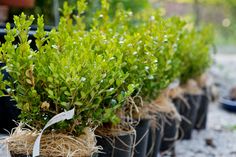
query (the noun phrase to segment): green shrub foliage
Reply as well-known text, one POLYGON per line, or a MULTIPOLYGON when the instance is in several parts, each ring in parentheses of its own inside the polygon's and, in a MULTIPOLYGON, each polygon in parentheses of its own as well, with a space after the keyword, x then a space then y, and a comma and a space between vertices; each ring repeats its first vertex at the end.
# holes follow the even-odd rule
MULTIPOLYGON (((210 64, 209 47, 211 43, 211 37, 208 29, 197 30, 194 28, 189 29, 187 23, 177 17, 169 18, 164 18, 159 15, 158 11, 143 12, 135 14, 129 11, 118 8, 113 18, 109 17, 109 3, 105 0, 101 0, 102 8, 96 12, 89 30, 85 28, 86 24, 83 21, 87 7, 85 0, 77 1, 77 14, 73 14, 74 8, 65 3, 62 11, 63 17, 61 17, 59 25, 57 29, 53 29, 49 32, 44 32, 44 21, 42 16, 37 17, 37 24, 38 28, 35 35, 37 50, 33 50, 30 46, 31 40, 28 39, 29 26, 35 21, 33 16, 28 17, 23 14, 14 17, 15 28, 10 29, 10 24, 6 25, 7 36, 5 36, 6 42, 1 45, 0 62, 7 64, 0 70, 5 70, 10 74, 10 78, 1 82, 1 95, 9 95, 17 101, 17 106, 21 111, 20 119, 38 129, 41 129, 50 118, 59 113, 70 109, 75 108, 76 114, 73 120, 62 122, 54 126, 54 129, 59 129, 63 132, 71 132, 80 134, 82 129, 87 126, 95 126, 107 123, 115 125, 121 122, 120 112, 125 108, 127 98, 137 95, 141 96, 145 101, 150 101, 156 98, 160 92, 168 86, 174 79, 180 79, 184 81, 203 73, 210 64)), ((0 80, 4 76, 0 74, 0 80)))

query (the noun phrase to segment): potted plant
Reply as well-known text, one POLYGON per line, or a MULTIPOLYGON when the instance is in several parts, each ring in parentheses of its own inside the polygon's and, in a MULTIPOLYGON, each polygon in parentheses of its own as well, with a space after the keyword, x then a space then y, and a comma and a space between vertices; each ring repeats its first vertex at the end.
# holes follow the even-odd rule
MULTIPOLYGON (((132 31, 122 32, 127 28, 130 16, 128 13, 120 10, 117 11, 116 18, 110 20, 108 16, 109 8, 107 3, 103 0, 101 11, 97 15, 103 15, 101 19, 99 16, 95 22, 99 25, 93 26, 94 27, 102 32, 104 37, 103 38, 105 42, 101 41, 98 37, 98 42, 103 44, 103 46, 113 43, 113 49, 110 53, 116 56, 118 52, 123 52, 119 55, 122 57, 122 65, 121 69, 123 72, 128 74, 126 79, 123 81, 121 81, 123 89, 129 89, 126 91, 124 91, 126 100, 118 113, 121 123, 114 125, 109 125, 109 123, 104 123, 103 126, 98 128, 97 131, 98 135, 104 137, 100 140, 98 137, 98 145, 102 145, 104 148, 104 153, 99 154, 99 156, 109 156, 112 154, 116 156, 130 156, 134 146, 135 141, 133 137, 134 133, 133 131, 126 128, 130 128, 124 123, 130 123, 129 120, 133 121, 132 115, 129 114, 131 109, 135 107, 133 101, 136 101, 130 96, 134 95, 135 91, 140 87, 143 80, 146 75, 144 67, 144 64, 140 64, 144 58, 136 59, 135 55, 139 55, 138 53, 133 55, 136 50, 135 45, 137 45, 141 37, 137 34, 133 36, 129 33, 132 31), (136 69, 133 68, 137 65, 137 69, 143 69, 139 71, 140 77, 137 77, 139 73, 134 73, 136 69), (122 140, 126 146, 120 144, 119 140, 122 140), (113 139, 112 144, 107 140, 113 139), (127 139, 132 139, 128 141, 127 139), (126 15, 126 19, 124 18, 126 15), (116 36, 116 38, 113 37, 116 36), (127 46, 132 45, 133 46, 127 46), (106 132, 103 131, 106 130, 106 132)), ((137 138, 141 139, 137 131, 137 138)), ((148 123, 145 123, 146 127, 144 128, 148 128, 148 123)), ((141 151, 141 149, 137 151, 141 151)))
POLYGON ((137 136, 136 143, 138 143, 135 148, 135 156, 144 156, 151 155, 156 156, 159 150, 158 149, 159 145, 157 141, 162 138, 157 134, 162 131, 156 126, 161 126, 164 122, 159 118, 163 110, 160 110, 160 106, 170 107, 166 103, 162 104, 157 104, 154 100, 159 96, 163 89, 167 87, 171 79, 175 79, 176 73, 168 77, 165 76, 164 73, 171 69, 168 60, 172 60, 171 50, 168 47, 174 43, 177 36, 174 35, 169 38, 167 36, 168 33, 173 34, 173 30, 174 26, 169 30, 167 26, 171 23, 171 20, 166 21, 159 16, 156 12, 153 12, 149 15, 141 14, 133 21, 139 21, 134 28, 130 28, 126 30, 132 30, 134 38, 131 43, 128 43, 126 48, 126 42, 121 46, 124 48, 123 53, 130 49, 132 50, 129 52, 125 53, 127 59, 124 61, 129 65, 126 67, 131 75, 130 75, 133 80, 138 79, 142 80, 137 82, 142 85, 138 93, 141 97, 143 101, 143 105, 136 103, 139 110, 133 113, 136 117, 140 117, 140 123, 136 127, 136 132, 137 136), (154 124, 154 128, 149 128, 149 134, 147 137, 148 129, 146 124, 150 121, 147 117, 154 117, 151 119, 155 119, 154 124), (147 147, 146 151, 141 149, 147 147), (153 147, 154 152, 149 149, 153 147), (150 15, 154 19, 150 20, 150 15), (136 47, 141 49, 132 49, 136 47), (151 32, 146 30, 154 30, 151 32), (143 128, 143 130, 139 130, 139 128, 143 128), (152 140, 156 138, 158 140, 152 140), (156 38, 157 35, 159 39, 156 38), (149 142, 147 146, 147 141, 149 142), (137 41, 137 43, 133 41, 137 41), (134 33, 139 32, 136 34, 134 33))
POLYGON ((149 148, 153 148, 153 151, 147 151, 152 153, 148 156, 156 156, 159 151, 159 147, 162 147, 161 151, 164 151, 166 146, 174 146, 175 141, 175 137, 177 133, 178 129, 175 128, 178 127, 178 114, 176 110, 167 97, 162 95, 167 95, 165 90, 171 82, 177 78, 180 73, 179 68, 179 62, 178 57, 176 60, 177 41, 179 37, 180 32, 174 29, 183 27, 184 22, 181 21, 177 18, 171 18, 163 20, 161 18, 158 14, 154 14, 154 16, 149 15, 147 20, 149 24, 147 30, 154 30, 150 34, 150 46, 149 48, 156 58, 157 64, 156 62, 157 70, 152 81, 151 79, 147 84, 147 88, 144 93, 144 98, 151 100, 152 109, 151 110, 156 112, 155 115, 158 128, 151 130, 157 133, 161 132, 161 136, 157 136, 155 134, 151 133, 149 139, 152 139, 156 136, 155 141, 151 140, 149 144, 149 148), (172 144, 167 144, 166 140, 162 140, 161 145, 159 141, 162 139, 166 139, 171 136, 174 140, 170 142, 172 144), (172 135, 167 131, 171 129, 172 135), (146 94, 150 92, 150 95, 146 94), (167 116, 171 114, 171 117, 167 116), (174 111, 174 116, 172 115, 174 111), (170 121, 173 123, 168 123, 170 121))
POLYGON ((197 82, 199 87, 202 89, 203 93, 201 97, 201 100, 199 108, 197 115, 196 122, 194 127, 198 130, 201 130, 206 128, 207 120, 208 107, 211 100, 211 97, 210 88, 212 85, 210 81, 209 77, 207 73, 204 73, 196 79, 197 82))
MULTIPOLYGON (((179 105, 180 107, 180 114, 182 114, 189 120, 185 121, 187 120, 182 121, 181 126, 184 130, 184 133, 183 138, 186 139, 190 139, 191 137, 191 133, 196 121, 197 115, 198 110, 201 102, 201 98, 203 93, 201 89, 199 87, 195 80, 192 79, 203 73, 211 64, 211 58, 209 49, 211 42, 210 37, 212 36, 206 37, 205 34, 210 33, 209 28, 205 28, 201 30, 189 29, 190 30, 185 30, 189 33, 184 37, 182 38, 182 42, 184 43, 190 40, 194 40, 193 41, 189 46, 181 45, 180 46, 180 51, 183 51, 182 52, 179 57, 183 60, 182 64, 184 64, 180 77, 181 83, 181 87, 183 90, 183 94, 186 101, 180 100, 179 101, 183 105, 179 105), (187 101, 187 106, 186 104, 187 101)), ((177 101, 175 100, 178 104, 178 99, 177 101)))
MULTIPOLYGON (((28 35, 29 27, 32 23, 34 18, 32 16, 28 19, 23 13, 20 17, 15 17, 15 27, 11 30, 9 24, 6 25, 7 30, 6 41, 1 47, 1 61, 7 65, 2 68, 7 70, 12 79, 1 82, 1 88, 7 92, 2 94, 11 96, 17 101, 17 106, 21 111, 20 117, 22 121, 33 127, 33 131, 21 132, 21 141, 15 140, 17 145, 30 137, 30 141, 28 141, 31 146, 39 131, 52 117, 66 110, 75 108, 75 115, 73 120, 65 121, 55 125, 43 136, 46 141, 46 143, 41 143, 42 147, 41 154, 45 156, 52 153, 54 157, 63 152, 54 150, 45 150, 44 144, 55 139, 50 136, 55 136, 59 133, 63 134, 68 138, 75 142, 75 150, 70 150, 74 155, 85 156, 89 156, 98 150, 95 146, 95 137, 92 131, 87 127, 93 127, 101 123, 112 119, 115 124, 117 119, 113 112, 123 100, 123 94, 119 86, 121 83, 113 84, 114 81, 121 82, 128 76, 120 71, 119 62, 107 62, 110 58, 109 54, 105 55, 95 55, 92 50, 84 49, 90 40, 87 35, 87 31, 73 29, 77 27, 72 24, 65 28, 64 24, 71 21, 70 17, 71 9, 65 4, 62 18, 57 31, 54 29, 47 34, 44 30, 43 17, 38 17, 38 28, 35 35, 38 50, 34 51, 30 47, 28 39, 28 35), (12 43, 17 36, 20 40, 16 46, 12 43), (86 147, 87 152, 75 151, 78 149, 85 149, 86 147), (84 34, 84 38, 77 38, 78 35, 84 34), (107 105, 113 103, 112 109, 107 105), (85 142, 80 145, 78 141, 85 142), (5 85, 10 88, 5 90, 5 85), (115 98, 119 103, 114 103, 115 98), (20 69, 16 72, 14 69, 20 69), (91 112, 97 109, 97 112, 91 112), (36 136, 33 132, 36 131, 36 136), (77 53, 82 51, 84 53, 77 53), (119 97, 120 103, 117 97, 119 97), (114 88, 115 94, 113 92, 114 88)), ((32 147, 22 148, 16 145, 17 149, 22 151, 15 151, 13 145, 8 146, 12 152, 16 154, 26 154, 32 152, 32 147)), ((14 143, 14 138, 19 136, 11 136, 6 140, 14 143)), ((70 153, 65 144, 65 149, 64 153, 70 153)), ((89 37, 93 37, 92 32, 89 37)), ((51 147, 56 149, 59 147, 51 147)))
MULTIPOLYGON (((125 12, 121 10, 116 13, 115 19, 110 21, 107 15, 107 11, 108 7, 103 6, 102 11, 96 14, 102 15, 101 21, 95 21, 97 25, 92 27, 93 28, 100 29, 104 34, 104 38, 106 45, 111 40, 117 47, 122 52, 123 60, 123 64, 122 71, 129 73, 128 77, 123 84, 124 87, 131 83, 135 85, 133 91, 128 99, 125 103, 123 108, 130 113, 127 115, 125 111, 124 114, 125 114, 124 118, 127 119, 135 120, 139 122, 135 127, 137 137, 136 140, 137 145, 135 145, 134 150, 134 156, 146 156, 147 152, 146 148, 147 146, 148 136, 150 121, 149 117, 154 116, 148 112, 155 107, 151 108, 149 106, 150 102, 156 98, 161 89, 165 88, 169 83, 164 76, 164 70, 170 67, 165 65, 169 63, 166 63, 164 58, 168 56, 162 55, 162 52, 156 54, 162 45, 167 47, 166 40, 161 30, 157 31, 161 38, 160 40, 162 41, 161 45, 155 45, 155 40, 152 39, 157 34, 145 33, 145 30, 151 29, 151 26, 158 30, 158 24, 162 24, 162 20, 158 21, 154 20, 150 22, 147 17, 142 18, 136 17, 133 18, 131 12, 125 12), (132 21, 139 21, 137 25, 132 25, 132 21), (159 66, 158 59, 162 60, 161 64, 165 64, 159 66), (158 72, 157 67, 161 67, 158 72), (156 78, 160 76, 161 80, 156 78), (149 50, 147 52, 143 50, 149 50), (115 35, 115 39, 113 38, 115 35)), ((155 113, 154 118, 158 114, 155 108, 155 113)), ((164 25, 160 29, 165 29, 164 25)), ((103 144, 104 147, 109 144, 103 144)), ((108 137, 111 138, 112 134, 108 137)), ((164 50, 168 52, 168 49, 164 50)), ((107 153, 111 153, 111 151, 107 153)))

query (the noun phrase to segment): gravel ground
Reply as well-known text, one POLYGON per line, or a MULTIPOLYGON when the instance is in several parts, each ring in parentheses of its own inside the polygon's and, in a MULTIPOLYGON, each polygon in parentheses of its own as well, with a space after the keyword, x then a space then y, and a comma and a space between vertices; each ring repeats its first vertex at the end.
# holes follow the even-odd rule
POLYGON ((179 157, 236 157, 236 132, 232 128, 236 123, 236 114, 234 113, 230 113, 226 111, 223 110, 219 104, 211 104, 209 108, 208 123, 207 129, 199 132, 195 131, 193 132, 192 139, 190 140, 178 141, 176 144, 176 156, 179 157))
MULTIPOLYGON (((231 113, 226 111, 222 109, 219 103, 210 104, 209 108, 208 119, 208 124, 207 129, 199 132, 195 131, 193 133, 192 140, 178 141, 176 144, 176 157, 236 157, 236 131, 232 128, 236 126, 236 113, 231 113)), ((215 58, 215 66, 211 69, 211 73, 212 73, 215 79, 220 85, 220 96, 226 96, 233 85, 236 85, 236 75, 235 71, 236 67, 236 54, 230 53, 232 54, 218 54, 215 58)))

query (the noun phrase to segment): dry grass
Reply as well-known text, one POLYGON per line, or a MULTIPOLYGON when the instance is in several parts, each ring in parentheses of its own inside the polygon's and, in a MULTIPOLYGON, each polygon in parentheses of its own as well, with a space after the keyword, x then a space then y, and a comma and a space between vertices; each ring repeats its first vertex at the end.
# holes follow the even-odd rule
MULTIPOLYGON (((52 132, 48 134, 43 135, 41 139, 40 146, 41 146, 40 151, 40 155, 47 157, 88 157, 92 155, 93 153, 98 152, 98 148, 99 149, 96 145, 96 140, 94 132, 91 128, 85 128, 84 133, 78 137, 73 136, 60 133, 52 132)), ((3 141, 2 142, 6 143, 8 146, 10 152, 14 154, 18 154, 31 155, 33 150, 33 146, 36 139, 39 134, 38 132, 23 128, 20 124, 10 135, 10 136, 3 141)))
POLYGON ((196 95, 202 94, 203 92, 195 80, 191 79, 186 83, 186 84, 182 86, 182 88, 184 91, 184 93, 196 95))

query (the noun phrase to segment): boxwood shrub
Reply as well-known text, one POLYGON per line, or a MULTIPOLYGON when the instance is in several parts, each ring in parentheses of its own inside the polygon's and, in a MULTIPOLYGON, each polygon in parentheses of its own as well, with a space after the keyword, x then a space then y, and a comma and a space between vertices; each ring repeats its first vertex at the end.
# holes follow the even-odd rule
MULTIPOLYGON (((21 16, 14 16, 15 27, 12 30, 9 23, 6 26, 7 35, 5 36, 6 42, 1 44, 0 51, 0 62, 7 64, 0 70, 6 70, 11 76, 8 80, 2 81, 0 85, 1 89, 1 95, 9 95, 16 100, 18 109, 21 109, 21 120, 40 130, 51 117, 65 110, 76 108, 76 115, 73 120, 62 122, 52 127, 55 129, 60 129, 61 132, 72 132, 80 135, 82 129, 87 126, 95 126, 107 123, 115 125, 123 120, 119 113, 126 107, 126 98, 138 95, 148 102, 158 97, 159 93, 169 85, 174 79, 179 79, 183 82, 202 73, 209 67, 210 63, 209 47, 212 41, 209 29, 205 28, 200 30, 193 28, 188 28, 188 23, 178 17, 166 18, 161 17, 158 11, 143 12, 135 14, 129 11, 118 8, 113 18, 109 16, 109 4, 106 0, 102 0, 102 8, 96 12, 88 31, 85 27, 84 16, 87 6, 85 1, 78 1, 76 9, 77 14, 74 14, 74 8, 65 3, 62 11, 62 15, 58 28, 54 28, 49 32, 44 32, 44 23, 42 15, 37 18, 37 24, 38 28, 35 35, 35 41, 37 46, 37 50, 33 50, 30 46, 31 41, 28 38, 29 27, 34 20, 33 16, 28 17, 22 13, 21 16)), ((4 76, 0 74, 0 80, 4 76)))

